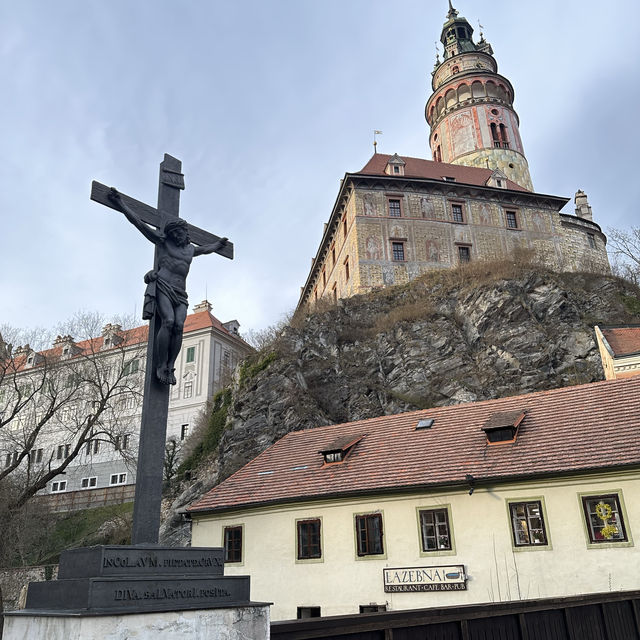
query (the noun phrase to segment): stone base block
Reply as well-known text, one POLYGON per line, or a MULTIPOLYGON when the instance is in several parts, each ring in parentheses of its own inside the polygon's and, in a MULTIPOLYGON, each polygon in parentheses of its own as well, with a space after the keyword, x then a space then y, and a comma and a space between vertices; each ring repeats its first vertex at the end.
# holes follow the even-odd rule
POLYGON ((119 615, 66 615, 62 613, 50 614, 31 611, 6 614, 3 640, 112 640, 209 640, 214 639, 219 640, 267 640, 270 634, 269 605, 245 607, 119 615))

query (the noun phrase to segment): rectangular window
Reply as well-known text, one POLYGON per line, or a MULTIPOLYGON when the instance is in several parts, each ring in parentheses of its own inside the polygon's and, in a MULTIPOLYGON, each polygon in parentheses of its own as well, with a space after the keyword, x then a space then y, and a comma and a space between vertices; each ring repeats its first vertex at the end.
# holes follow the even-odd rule
POLYGON ((180 439, 184 441, 188 434, 189 424, 185 424, 181 425, 181 434, 180 439))
POLYGON ((184 385, 184 398, 191 398, 193 395, 193 383, 191 382, 186 382, 184 385))
POLYGON ((308 618, 321 617, 321 607, 297 607, 297 619, 304 619, 308 618))
POLYGON ((190 363, 195 361, 195 346, 191 346, 193 347, 188 347, 186 351, 186 363, 190 363))
POLYGON ((97 486, 97 477, 88 477, 86 478, 82 478, 81 483, 81 487, 82 489, 86 489, 93 488, 97 486))
POLYGON ((402 217, 401 207, 401 203, 400 199, 393 198, 389 198, 388 203, 389 217, 402 217))
POLYGON ((70 451, 70 444, 63 444, 65 445, 60 445, 57 447, 56 458, 58 460, 66 459, 69 455, 70 451))
POLYGON ((121 448, 121 437, 120 435, 116 435, 114 438, 114 450, 120 450, 121 448))
POLYGON ((30 464, 41 463, 42 461, 43 453, 43 449, 39 448, 41 449, 32 449, 30 452, 29 458, 29 462, 30 464))
POLYGON ((373 613, 387 611, 387 605, 379 605, 373 604, 371 605, 359 605, 359 614, 373 613))
POLYGON ((331 248, 332 262, 332 266, 335 266, 336 260, 335 244, 334 246, 333 244, 331 248))
POLYGON ((613 494, 594 496, 582 496, 582 502, 590 543, 600 543, 626 541, 627 537, 618 494, 613 494))
POLYGON ((6 455, 5 462, 5 467, 9 467, 11 464, 12 455, 11 453, 7 453, 6 455))
POLYGON ((391 244, 392 246, 392 261, 404 261, 405 259, 404 242, 393 241, 391 244))
POLYGON ((56 481, 52 483, 51 488, 51 493, 62 492, 66 491, 67 483, 67 481, 56 481))
POLYGON ((350 277, 350 271, 349 262, 349 258, 347 257, 344 263, 345 269, 345 281, 348 281, 350 277))
POLYGON ((308 559, 321 558, 321 521, 318 519, 297 521, 297 559, 308 559))
POLYGON ((452 213, 452 218, 453 222, 459 223, 463 223, 465 222, 464 218, 463 207, 461 204, 452 203, 451 207, 452 213))
POLYGON ((458 255, 460 263, 466 263, 470 262, 470 247, 466 246, 458 246, 458 255))
POLYGON ((516 212, 512 211, 506 211, 506 217, 507 227, 511 229, 517 229, 518 227, 516 212))
POLYGON ((224 549, 225 557, 224 561, 229 563, 242 562, 242 548, 243 526, 224 527, 224 549))
POLYGON ((419 513, 421 533, 422 547, 422 552, 444 550, 450 550, 452 549, 449 525, 448 511, 445 507, 444 509, 437 509, 421 510, 419 513))
POLYGON ((543 515, 541 501, 531 501, 529 502, 514 502, 509 505, 511 520, 514 543, 517 547, 525 546, 548 545, 543 515))
POLYGON ((346 213, 343 219, 343 231, 344 239, 346 240, 347 235, 348 231, 347 218, 346 213))
POLYGON ((122 473, 118 474, 111 474, 110 479, 110 485, 112 486, 125 484, 127 480, 127 473, 122 473))
POLYGON ((100 441, 99 440, 96 440, 92 441, 88 441, 86 444, 86 449, 85 451, 86 455, 90 455, 92 453, 97 454, 99 450, 100 441))
POLYGON ((592 249, 595 249, 596 247, 595 237, 594 234, 588 233, 587 235, 589 247, 592 249))
POLYGON ((139 363, 140 365, 139 359, 133 359, 125 364, 123 370, 123 376, 131 375, 139 371, 139 363))
POLYGON ((130 441, 130 434, 124 434, 122 440, 122 450, 124 450, 128 449, 130 441))
POLYGON ((357 556, 380 555, 384 553, 383 544, 383 537, 382 514, 368 514, 355 516, 357 543, 357 556))

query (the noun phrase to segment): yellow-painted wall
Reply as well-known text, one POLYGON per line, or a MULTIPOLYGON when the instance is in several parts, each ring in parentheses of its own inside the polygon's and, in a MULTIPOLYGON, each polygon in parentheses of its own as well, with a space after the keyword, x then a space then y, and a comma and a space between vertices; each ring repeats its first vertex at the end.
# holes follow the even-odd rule
POLYGON ((226 575, 251 575, 251 599, 273 602, 272 620, 295 619, 298 606, 320 606, 322 616, 357 613, 360 605, 385 604, 389 610, 456 605, 640 588, 640 555, 632 540, 640 533, 640 476, 637 472, 478 488, 470 496, 466 490, 391 497, 359 498, 262 508, 217 515, 193 516, 192 546, 222 546, 224 526, 244 525, 243 564, 226 564, 226 575), (467 590, 418 593, 384 593, 383 568, 464 564, 468 577, 467 590), (620 492, 629 542, 589 545, 579 494, 597 495, 620 492), (548 547, 514 548, 506 500, 542 499, 545 511, 548 547), (449 504, 455 552, 421 552, 417 508, 430 508, 449 504), (356 557, 354 514, 382 512, 383 517, 385 557, 356 557), (296 561, 296 520, 302 518, 322 518, 322 560, 296 561))

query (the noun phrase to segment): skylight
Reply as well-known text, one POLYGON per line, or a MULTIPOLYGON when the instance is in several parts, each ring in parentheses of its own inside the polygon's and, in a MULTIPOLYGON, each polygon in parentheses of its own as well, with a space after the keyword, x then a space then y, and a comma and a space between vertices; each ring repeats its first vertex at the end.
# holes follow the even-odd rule
POLYGON ((435 419, 431 418, 426 418, 424 419, 420 419, 417 424, 416 426, 416 430, 422 429, 426 429, 431 428, 434 423, 435 419))

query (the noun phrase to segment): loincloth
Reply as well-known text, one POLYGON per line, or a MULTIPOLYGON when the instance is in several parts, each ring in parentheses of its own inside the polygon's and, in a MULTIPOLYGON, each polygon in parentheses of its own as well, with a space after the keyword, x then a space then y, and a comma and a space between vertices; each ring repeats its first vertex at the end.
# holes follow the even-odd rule
POLYGON ((186 292, 183 288, 177 287, 158 277, 157 272, 152 270, 145 275, 144 280, 147 284, 144 297, 143 312, 142 319, 152 319, 155 313, 157 304, 157 295, 159 291, 166 296, 171 302, 174 307, 181 305, 188 306, 188 297, 186 292))

